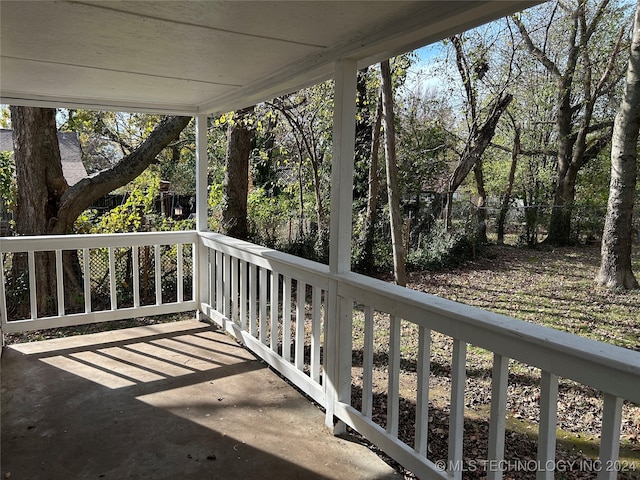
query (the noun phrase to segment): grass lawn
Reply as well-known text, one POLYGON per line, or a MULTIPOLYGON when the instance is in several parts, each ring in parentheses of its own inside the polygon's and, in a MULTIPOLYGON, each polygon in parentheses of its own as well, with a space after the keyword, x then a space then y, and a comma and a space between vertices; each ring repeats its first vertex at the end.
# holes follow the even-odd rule
MULTIPOLYGON (((640 291, 614 292, 595 285, 594 280, 599 267, 600 253, 597 247, 581 247, 544 249, 486 246, 478 258, 448 271, 410 273, 407 287, 516 318, 640 351, 640 291)), ((596 458, 602 411, 602 398, 599 392, 566 379, 560 379, 558 414, 559 459, 596 458)), ((508 436, 506 458, 535 458, 535 441, 539 411, 539 370, 511 361, 508 394, 508 436)), ((467 381, 465 397, 465 439, 465 458, 486 458, 485 446, 491 391, 492 353, 470 345, 467 356, 467 381)), ((446 458, 446 447, 452 340, 434 332, 432 338, 430 393, 430 422, 434 433, 429 459, 446 458), (439 443, 438 432, 443 435, 439 443)), ((415 408, 417 331, 414 324, 402 321, 402 367, 400 387, 407 429, 401 432, 408 444, 412 445, 411 416, 415 408)), ((623 410, 621 463, 630 468, 619 478, 640 478, 640 406, 626 403, 623 410)), ((388 346, 389 319, 384 315, 377 315, 374 335, 376 367, 374 372, 375 394, 379 395, 378 404, 374 406, 374 418, 384 427, 386 416, 386 353, 388 346)), ((356 358, 362 345, 364 326, 363 315, 356 314, 354 320, 354 347, 356 358)), ((566 472, 555 478, 596 478, 583 472, 566 472)), ((356 366, 353 371, 354 395, 357 401, 361 370, 356 366)), ((529 478, 531 474, 512 472, 514 478, 529 478)), ((634 269, 640 275, 640 258, 636 255, 634 269)))
MULTIPOLYGON (((640 290, 625 292, 615 292, 595 285, 594 280, 599 267, 600 255, 599 246, 546 249, 532 249, 509 247, 488 246, 483 250, 481 258, 468 262, 462 267, 446 272, 415 272, 410 275, 409 284, 411 288, 520 319, 566 331, 601 341, 640 351, 640 290)), ((640 251, 636 251, 634 269, 640 276, 640 251)))

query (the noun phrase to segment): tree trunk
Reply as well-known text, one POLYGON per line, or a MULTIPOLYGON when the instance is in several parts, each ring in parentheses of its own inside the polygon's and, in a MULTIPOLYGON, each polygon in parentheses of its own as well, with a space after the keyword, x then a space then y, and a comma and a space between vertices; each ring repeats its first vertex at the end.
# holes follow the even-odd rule
POLYGON ((379 192, 378 161, 382 115, 382 98, 379 98, 376 113, 372 135, 368 183, 367 209, 363 227, 362 240, 362 252, 360 257, 356 266, 356 270, 369 275, 373 273, 375 265, 374 248, 374 236, 377 213, 378 196, 379 192))
POLYGON ((393 95, 389 60, 384 60, 381 64, 382 90, 386 166, 387 176, 387 189, 388 193, 394 265, 394 274, 396 285, 406 286, 406 253, 402 236, 404 226, 401 214, 399 188, 397 177, 397 167, 393 102, 393 95))
POLYGON ((354 205, 360 205, 362 201, 367 201, 368 190, 368 183, 365 175, 369 173, 365 166, 369 164, 374 133, 373 129, 375 122, 373 117, 376 113, 371 111, 375 106, 369 104, 368 99, 368 66, 362 70, 358 71, 357 78, 357 103, 355 137, 355 153, 354 188, 353 192, 354 200, 354 205))
POLYGON ((483 125, 479 128, 473 127, 457 166, 449 179, 448 186, 447 199, 444 206, 445 210, 444 216, 446 220, 447 228, 450 224, 453 195, 479 160, 495 135, 495 131, 500 118, 512 100, 513 96, 507 93, 493 101, 490 112, 483 125))
MULTIPOLYGON (((115 166, 92 177, 84 179, 69 188, 63 175, 55 121, 56 110, 30 107, 11 106, 11 119, 14 130, 14 149, 18 198, 15 220, 17 235, 69 234, 72 230, 75 219, 96 200, 134 179, 153 161, 158 153, 171 141, 175 139, 189 122, 190 117, 171 117, 160 122, 146 140, 133 152, 125 157, 115 166)), ((55 256, 52 251, 36 254, 36 284, 39 316, 57 313, 55 256)), ((82 300, 83 295, 80 265, 75 251, 64 251, 63 256, 65 306, 67 311, 74 311, 82 300)), ((17 256, 12 274, 18 275, 26 269, 26 261, 17 256)))
POLYGON ((577 165, 571 164, 565 174, 560 174, 557 181, 549 226, 548 237, 544 240, 547 244, 560 246, 567 245, 574 243, 571 237, 571 222, 573 207, 575 196, 575 188, 578 171, 577 165))
MULTIPOLYGON (((544 67, 555 82, 557 114, 555 120, 555 132, 557 139, 557 172, 558 176, 548 234, 545 243, 555 245, 567 245, 572 243, 571 232, 571 219, 575 193, 576 180, 578 172, 593 155, 587 155, 587 134, 593 132, 592 121, 596 103, 600 97, 609 95, 609 90, 620 79, 616 75, 614 65, 621 49, 624 26, 619 30, 614 46, 605 54, 600 56, 607 63, 599 64, 589 54, 590 50, 606 47, 595 43, 604 41, 600 35, 594 36, 595 32, 606 30, 608 0, 599 0, 592 18, 587 18, 585 2, 567 3, 567 13, 570 24, 567 30, 567 39, 561 57, 564 61, 564 72, 552 56, 548 55, 546 45, 542 47, 535 45, 526 28, 518 16, 511 17, 519 30, 525 45, 529 51, 544 67), (598 66, 603 68, 602 75, 597 82, 593 82, 598 66), (582 101, 576 104, 575 99, 579 95, 582 101)), ((602 127, 610 128, 603 123, 602 127)))
POLYGON ((318 227, 317 228, 316 251, 320 254, 320 258, 324 260, 328 256, 329 238, 329 232, 321 189, 320 164, 324 157, 324 152, 319 160, 315 153, 316 152, 308 151, 312 166, 314 191, 316 203, 316 215, 318 227))
POLYGON ((638 289, 638 283, 632 271, 631 256, 633 234, 632 219, 636 182, 638 153, 637 148, 640 125, 640 1, 638 1, 633 28, 633 34, 624 93, 615 121, 612 142, 610 191, 601 250, 601 266, 595 282, 610 288, 638 289))
POLYGON ((14 155, 16 166, 16 179, 18 185, 16 215, 16 234, 21 235, 43 235, 51 233, 55 224, 62 197, 69 187, 63 175, 55 118, 56 113, 55 109, 46 109, 11 106, 11 115, 14 139, 14 155))
POLYGON ((487 217, 487 196, 485 188, 482 164, 482 159, 479 159, 474 166, 474 173, 478 195, 476 206, 476 242, 479 244, 488 244, 486 219, 487 217))
MULTIPOLYGON (((45 109, 11 106, 14 141, 14 156, 16 164, 16 178, 18 186, 16 212, 16 234, 21 235, 44 235, 52 233, 62 196, 69 187, 63 175, 55 118, 56 113, 55 109, 45 109)), ((36 283, 38 315, 52 315, 56 310, 56 276, 54 252, 40 252, 35 255, 36 264, 34 273, 36 283)), ((16 255, 14 259, 12 277, 16 277, 22 272, 27 270, 27 260, 25 255, 16 255)))
POLYGON ((251 150, 254 131, 248 120, 253 113, 255 107, 250 107, 236 112, 233 118, 233 122, 228 122, 227 133, 226 168, 224 180, 224 192, 222 214, 222 229, 224 234, 238 239, 247 240, 248 234, 247 212, 249 159, 251 150))
POLYGON ((511 164, 507 184, 502 199, 497 225, 497 245, 504 245, 504 236, 505 224, 512 192, 515 177, 517 162, 521 147, 520 136, 521 132, 519 127, 515 127, 515 132, 511 158, 511 164))

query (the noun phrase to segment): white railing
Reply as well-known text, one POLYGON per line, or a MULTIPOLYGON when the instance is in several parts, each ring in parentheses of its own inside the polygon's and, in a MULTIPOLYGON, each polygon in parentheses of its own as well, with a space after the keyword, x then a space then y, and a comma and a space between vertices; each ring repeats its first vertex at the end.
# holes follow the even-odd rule
POLYGON ((326 266, 215 234, 204 234, 201 241, 209 253, 200 268, 209 272, 205 280, 201 280, 201 310, 231 333, 329 411, 421 478, 460 479, 467 465, 463 457, 465 389, 468 344, 493 352, 493 362, 488 453, 485 463, 487 479, 500 479, 503 475, 509 359, 540 369, 541 373, 539 431, 536 478, 553 479, 556 462, 556 412, 558 401, 558 378, 563 377, 597 389, 604 394, 598 479, 613 479, 617 476, 622 400, 640 404, 640 353, 503 316, 356 274, 330 275, 326 266), (428 458, 429 426, 429 387, 432 332, 438 332, 453 339, 449 416, 448 459, 428 458), (416 401, 414 444, 408 445, 399 438, 400 399, 401 321, 416 325, 418 338, 416 401), (388 379, 384 428, 372 418, 373 390, 373 348, 375 324, 374 317, 383 314, 389 317, 388 379), (327 394, 329 386, 351 385, 353 368, 351 338, 353 317, 364 314, 364 345, 362 357, 362 397, 359 408, 354 407, 348 388, 334 395, 327 394), (335 282, 339 303, 347 311, 339 316, 346 323, 328 328, 333 320, 323 315, 329 302, 323 303, 331 289, 331 282, 335 282), (310 340, 300 333, 304 330, 311 330, 311 365, 302 362, 302 352, 310 340), (318 348, 323 344, 323 360, 332 358, 337 366, 332 379, 325 361, 321 366, 318 348), (326 341, 331 332, 341 337, 336 342, 326 341), (306 285, 311 285, 315 294, 310 298, 306 285), (297 286, 294 301, 292 285, 297 286))
POLYGON ((193 310, 197 309, 194 293, 185 299, 185 284, 192 293, 196 291, 195 274, 188 284, 185 275, 185 260, 195 266, 197 234, 193 232, 149 232, 128 234, 13 237, 0 239, 0 310, 2 332, 8 333, 125 319, 193 310), (54 268, 55 292, 47 292, 47 303, 43 304, 43 287, 37 283, 37 272, 47 268, 54 268), (65 271, 65 257, 68 253, 75 255, 74 263, 82 270, 71 279, 65 271), (174 283, 175 298, 167 299, 163 285, 170 281, 174 283), (75 283, 74 297, 69 297, 71 282, 75 283), (17 263, 25 264, 21 270, 17 263), (6 288, 9 279, 12 287, 6 288))
POLYGON ((202 245, 209 253, 200 257, 200 310, 211 319, 228 331, 317 402, 325 406, 325 390, 322 384, 321 348, 324 342, 326 326, 325 317, 328 286, 328 268, 323 265, 213 233, 206 233, 201 236, 202 245))
MULTIPOLYGON (((461 478, 465 465, 463 457, 466 362, 467 345, 479 346, 493 353, 489 441, 487 466, 501 466, 504 456, 509 358, 541 370, 541 382, 538 450, 536 464, 541 466, 536 478, 553 479, 556 462, 556 410, 558 402, 558 376, 598 389, 605 396, 601 431, 598 479, 616 479, 617 473, 622 404, 624 399, 640 405, 640 353, 485 311, 355 274, 345 274, 338 277, 340 296, 365 307, 365 339, 363 368, 364 390, 361 410, 357 410, 343 401, 336 407, 336 414, 344 421, 379 446, 388 454, 422 478, 461 478), (427 459, 430 338, 432 330, 453 338, 451 369, 451 390, 449 423, 448 458, 437 465, 427 459), (415 445, 406 445, 397 438, 399 416, 398 385, 400 358, 400 319, 417 325, 419 339, 415 433, 415 445), (371 350, 374 311, 389 314, 389 368, 386 430, 382 428, 370 418, 372 362, 366 360, 371 350), (448 467, 446 472, 442 472, 442 464, 448 467)), ((487 468, 487 479, 503 478, 500 468, 487 468)), ((342 365, 343 375, 347 375, 351 365, 342 365)))
MULTIPOLYGON (((327 266, 212 233, 180 232, 97 236, 17 238, 0 240, 0 251, 6 264, 10 255, 26 251, 29 272, 34 271, 38 251, 55 251, 57 279, 57 315, 41 319, 37 311, 37 285, 28 280, 30 318, 8 321, 4 281, 0 282, 0 303, 3 331, 9 332, 196 309, 230 333, 327 410, 329 421, 336 419, 347 424, 421 478, 461 479, 465 464, 463 445, 468 442, 463 429, 468 344, 492 351, 493 361, 487 465, 500 465, 504 457, 510 359, 538 369, 541 375, 538 426, 537 479, 554 479, 559 376, 599 390, 604 398, 600 440, 600 479, 616 479, 623 400, 640 405, 640 353, 492 313, 355 274, 330 274, 327 266), (446 459, 431 458, 428 447, 433 430, 429 423, 429 395, 430 361, 433 356, 431 338, 435 331, 452 339, 449 411, 448 455, 446 459), (104 273, 110 278, 105 311, 91 311, 91 284, 84 275, 85 309, 69 315, 65 311, 61 253, 68 250, 80 252, 84 272, 90 271, 87 262, 93 250, 103 252, 109 263, 104 273), (410 325, 417 338, 414 438, 410 445, 398 434, 401 423, 400 399, 401 349, 405 325, 410 325), (383 423, 374 417, 374 354, 374 338, 385 325, 388 342, 386 373, 386 410, 383 423), (133 263, 133 306, 122 305, 116 285, 117 259, 120 247, 130 252, 133 263), (174 302, 163 302, 161 245, 174 245, 178 292, 174 302), (352 398, 354 366, 352 342, 354 319, 364 317, 360 403, 352 398), (146 246, 153 252, 154 301, 145 306, 140 297, 140 250, 146 246), (193 293, 186 299, 181 289, 186 277, 183 262, 186 245, 193 260, 193 293)), ((500 467, 486 471, 488 479, 502 479, 500 467)))

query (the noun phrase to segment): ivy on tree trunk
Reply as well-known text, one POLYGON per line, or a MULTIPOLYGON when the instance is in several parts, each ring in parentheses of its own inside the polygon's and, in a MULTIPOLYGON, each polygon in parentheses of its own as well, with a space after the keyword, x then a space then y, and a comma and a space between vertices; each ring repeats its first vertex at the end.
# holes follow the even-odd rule
POLYGON ((254 130, 249 119, 254 113, 254 106, 235 112, 233 120, 229 122, 227 129, 227 136, 226 165, 224 181, 224 191, 222 215, 222 229, 226 235, 247 241, 248 235, 247 208, 248 197, 249 169, 249 161, 254 135, 254 130))

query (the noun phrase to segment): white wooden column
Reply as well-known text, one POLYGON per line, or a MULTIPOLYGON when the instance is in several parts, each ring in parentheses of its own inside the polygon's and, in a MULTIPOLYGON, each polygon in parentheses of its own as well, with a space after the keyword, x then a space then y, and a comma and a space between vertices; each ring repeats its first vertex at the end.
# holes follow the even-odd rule
MULTIPOLYGON (((208 231, 208 186, 207 175, 208 165, 207 142, 207 114, 200 114, 196 116, 196 231, 199 233, 208 231)), ((193 275, 198 277, 197 288, 194 293, 197 306, 197 318, 202 320, 201 309, 201 302, 208 302, 208 271, 207 250, 203 247, 202 243, 199 239, 195 246, 197 253, 197 262, 194 262, 194 270, 193 275)))
MULTIPOLYGON (((335 68, 333 146, 333 153, 331 169, 331 205, 329 267, 331 275, 350 272, 352 223, 353 178, 355 147, 355 129, 357 68, 355 60, 345 59, 336 62, 335 68)), ((352 304, 350 300, 339 297, 337 280, 333 279, 329 282, 326 333, 327 340, 326 369, 326 424, 336 434, 344 433, 346 428, 343 422, 334 425, 334 402, 349 402, 351 378, 351 336, 352 304)))
POLYGON ((200 114, 196 116, 196 231, 201 232, 208 231, 207 218, 208 196, 207 173, 208 164, 207 145, 207 114, 200 114))

